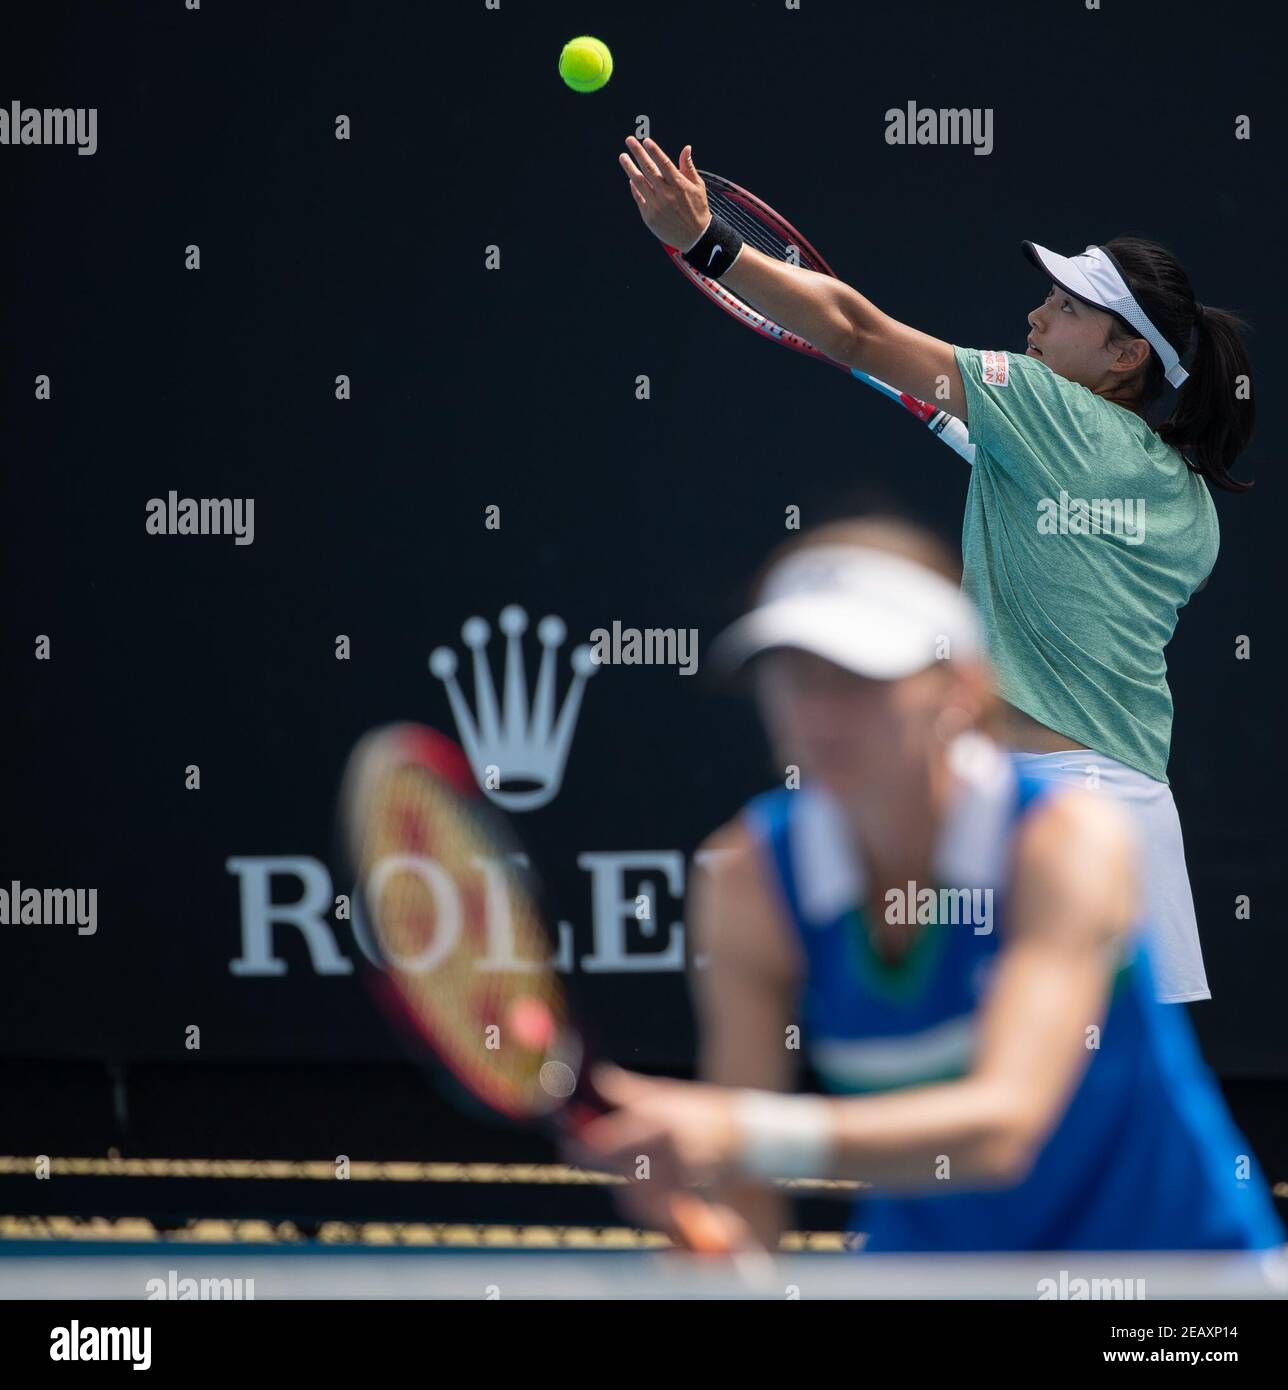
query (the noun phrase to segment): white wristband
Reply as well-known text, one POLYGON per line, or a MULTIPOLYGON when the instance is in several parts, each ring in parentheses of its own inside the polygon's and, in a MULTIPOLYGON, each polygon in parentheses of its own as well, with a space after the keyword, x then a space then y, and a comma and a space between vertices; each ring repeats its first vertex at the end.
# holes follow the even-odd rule
POLYGON ((735 1118, 741 1134, 741 1144, 738 1162, 741 1169, 750 1176, 765 1179, 827 1177, 834 1140, 831 1102, 821 1096, 788 1096, 765 1091, 743 1090, 736 1093, 735 1118))

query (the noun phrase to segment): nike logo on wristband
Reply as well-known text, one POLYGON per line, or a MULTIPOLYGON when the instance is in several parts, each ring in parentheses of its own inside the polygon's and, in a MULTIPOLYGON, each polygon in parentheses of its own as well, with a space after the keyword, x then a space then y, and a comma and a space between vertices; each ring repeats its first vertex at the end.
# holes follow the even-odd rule
POLYGON ((716 244, 711 253, 708 260, 708 266, 710 267, 713 263, 718 253, 720 253, 723 249, 721 244, 716 244))

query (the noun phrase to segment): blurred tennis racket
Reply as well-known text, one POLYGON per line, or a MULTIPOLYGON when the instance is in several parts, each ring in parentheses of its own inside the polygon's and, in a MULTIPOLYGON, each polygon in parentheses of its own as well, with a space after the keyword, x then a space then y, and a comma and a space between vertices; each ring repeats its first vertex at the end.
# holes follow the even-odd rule
MULTIPOLYGON (((834 360, 805 339, 776 323, 722 285, 689 265, 677 248, 666 246, 673 261, 690 282, 726 312, 767 339, 841 369, 904 407, 968 462, 974 464, 975 450, 963 421, 868 374, 834 360)), ((705 183, 710 211, 732 225, 749 245, 780 262, 800 265, 810 270, 836 278, 834 271, 805 238, 788 222, 756 196, 716 174, 698 170, 705 183)))
MULTIPOLYGON (((350 756, 341 792, 342 836, 382 967, 370 973, 378 999, 421 1060, 441 1064, 471 1097, 495 1114, 516 1121, 549 1121, 573 1133, 608 1108, 593 1089, 584 1043, 572 1020, 562 981, 551 962, 552 947, 521 848, 501 815, 479 794, 465 755, 452 741, 428 727, 401 723, 365 735, 350 756)), ((695 1195, 675 1196, 669 1210, 673 1230, 688 1249, 704 1253, 732 1253, 723 1216, 695 1195)))

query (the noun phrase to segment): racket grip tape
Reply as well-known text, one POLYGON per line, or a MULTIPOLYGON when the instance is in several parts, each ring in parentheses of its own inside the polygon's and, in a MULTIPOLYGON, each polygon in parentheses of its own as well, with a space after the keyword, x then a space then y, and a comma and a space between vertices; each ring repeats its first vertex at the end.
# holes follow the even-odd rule
POLYGON ((970 440, 968 428, 962 420, 945 412, 941 412, 928 422, 930 429, 960 456, 973 466, 975 462, 975 446, 970 440))

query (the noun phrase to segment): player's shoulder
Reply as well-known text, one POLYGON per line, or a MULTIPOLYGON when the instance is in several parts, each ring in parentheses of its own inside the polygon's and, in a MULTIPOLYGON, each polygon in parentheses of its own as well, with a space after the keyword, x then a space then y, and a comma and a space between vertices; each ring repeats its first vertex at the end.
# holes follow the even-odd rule
POLYGON ((960 346, 955 349, 958 356, 959 367, 967 371, 976 385, 990 388, 998 392, 1016 389, 1025 394, 1034 393, 1061 398, 1093 408, 1099 400, 1088 388, 1055 372, 1043 361, 1026 353, 1003 349, 976 348, 960 346))
POLYGON ((1132 856, 1137 852, 1135 829, 1127 810, 1110 794, 1062 784, 1042 786, 1028 814, 1022 819, 1018 831, 1019 844, 1033 854, 1048 854, 1058 851, 1065 860, 1077 855, 1132 856))
POLYGON ((709 881, 728 885, 750 880, 762 872, 761 836, 755 831, 748 812, 743 810, 705 837, 693 856, 695 870, 709 881))
POLYGON ((1111 793, 1094 788, 1089 784, 1084 786, 1062 783, 1040 783, 1041 795, 1034 800, 1034 820, 1042 820, 1068 833, 1091 837, 1102 836, 1117 838, 1132 836, 1134 822, 1124 805, 1111 793))
POLYGON ((1123 902, 1134 902, 1137 890, 1139 845, 1132 817, 1111 795, 1058 784, 1046 787, 1021 820, 1015 833, 1014 858, 1016 879, 1032 889, 1084 906, 1094 916, 1105 910, 1116 920, 1127 926, 1136 913, 1119 911, 1123 902))
POLYGON ((796 821, 818 811, 816 794, 808 789, 776 786, 754 795, 727 821, 710 834, 701 844, 695 856, 695 862, 710 863, 720 876, 733 881, 749 879, 762 886, 769 875, 775 847, 796 821))
POLYGON ((777 974, 797 973, 798 964, 790 939, 781 892, 773 878, 762 837, 745 809, 705 838, 694 855, 692 880, 693 894, 692 926, 706 954, 736 956, 745 963, 757 963, 777 974))

